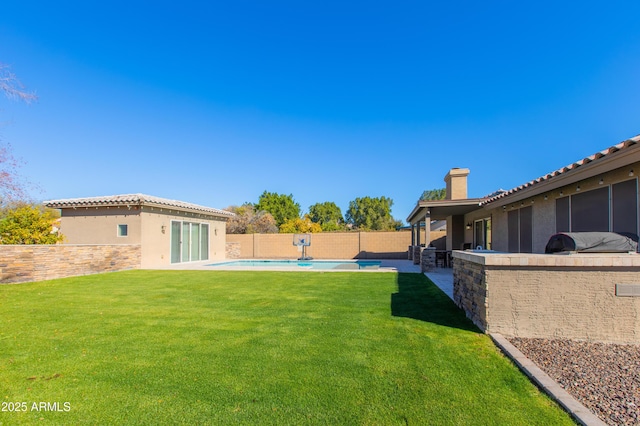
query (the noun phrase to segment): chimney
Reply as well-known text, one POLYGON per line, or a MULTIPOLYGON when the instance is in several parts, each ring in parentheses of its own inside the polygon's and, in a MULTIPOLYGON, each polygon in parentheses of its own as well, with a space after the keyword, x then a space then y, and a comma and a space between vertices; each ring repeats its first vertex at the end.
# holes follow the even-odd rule
POLYGON ((452 200, 467 199, 467 177, 470 172, 468 168, 452 168, 447 174, 444 179, 446 186, 446 199, 452 200))

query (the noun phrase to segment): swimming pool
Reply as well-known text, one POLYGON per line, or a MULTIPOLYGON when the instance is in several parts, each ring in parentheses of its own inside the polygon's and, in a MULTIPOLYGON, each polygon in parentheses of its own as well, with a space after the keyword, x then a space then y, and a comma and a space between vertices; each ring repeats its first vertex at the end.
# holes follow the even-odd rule
POLYGON ((351 270, 378 269, 382 261, 360 260, 343 260, 337 261, 311 260, 307 261, 291 260, 238 260, 227 262, 217 263, 206 265, 211 267, 236 268, 279 268, 298 269, 303 270, 307 269, 320 270, 351 270))

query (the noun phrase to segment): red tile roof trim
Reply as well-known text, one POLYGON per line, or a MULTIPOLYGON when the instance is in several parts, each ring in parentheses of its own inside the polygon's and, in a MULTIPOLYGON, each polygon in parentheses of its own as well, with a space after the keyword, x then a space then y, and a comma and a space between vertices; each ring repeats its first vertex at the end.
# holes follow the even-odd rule
POLYGON ((235 216, 235 214, 224 210, 207 207, 180 201, 167 199, 143 194, 126 194, 122 195, 81 198, 63 199, 47 201, 44 203, 47 207, 54 208, 94 207, 105 206, 125 206, 129 205, 144 206, 146 205, 170 207, 200 212, 229 217, 235 216))

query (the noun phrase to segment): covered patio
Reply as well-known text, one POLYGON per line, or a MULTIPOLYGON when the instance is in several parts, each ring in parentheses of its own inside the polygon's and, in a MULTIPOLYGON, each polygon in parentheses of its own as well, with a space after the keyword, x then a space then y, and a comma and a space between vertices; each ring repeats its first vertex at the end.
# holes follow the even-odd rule
MULTIPOLYGON (((410 259, 416 264, 425 263, 422 259, 422 252, 430 246, 432 242, 429 229, 431 221, 442 220, 446 222, 446 240, 445 247, 437 247, 431 246, 429 255, 433 258, 428 260, 429 265, 447 268, 452 268, 452 251, 472 248, 472 244, 466 241, 466 231, 470 231, 471 227, 465 223, 465 214, 469 213, 480 208, 480 204, 483 198, 475 198, 473 199, 420 201, 416 206, 407 219, 411 226, 411 245, 408 250, 410 259), (425 227, 425 241, 421 241, 421 228, 425 227)), ((423 267, 427 271, 430 267, 423 267)))
POLYGON ((411 245, 409 249, 409 258, 413 260, 414 264, 420 264, 422 251, 431 245, 432 241, 430 234, 430 225, 432 221, 441 220, 446 222, 446 242, 444 247, 437 247, 428 255, 434 258, 429 260, 430 265, 435 266, 451 267, 451 254, 453 250, 460 250, 471 247, 470 243, 466 241, 467 229, 471 235, 471 226, 465 223, 465 215, 481 208, 481 204, 486 198, 467 198, 467 177, 470 169, 462 168, 452 168, 444 178, 446 188, 445 199, 439 200, 420 200, 406 219, 411 227, 411 245), (424 226, 425 232, 425 241, 421 241, 421 230, 424 226))

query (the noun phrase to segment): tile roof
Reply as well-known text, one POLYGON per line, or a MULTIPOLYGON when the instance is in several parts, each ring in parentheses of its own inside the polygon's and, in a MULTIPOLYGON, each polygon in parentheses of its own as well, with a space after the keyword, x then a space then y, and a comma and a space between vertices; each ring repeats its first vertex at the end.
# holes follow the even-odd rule
POLYGON ((179 209, 194 211, 229 217, 235 216, 235 214, 224 210, 207 207, 185 202, 141 194, 124 194, 122 195, 105 196, 82 198, 78 198, 51 200, 44 203, 47 207, 54 208, 96 207, 103 206, 126 206, 131 205, 142 206, 149 205, 165 207, 172 207, 179 209))
POLYGON ((606 149, 584 158, 552 172, 530 181, 510 190, 501 192, 493 196, 491 196, 480 204, 485 205, 505 197, 547 181, 570 171, 571 171, 619 151, 623 150, 640 143, 640 134, 634 137, 617 144, 606 149))

